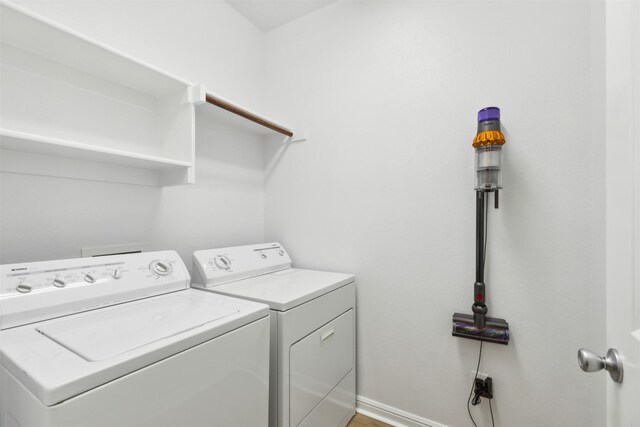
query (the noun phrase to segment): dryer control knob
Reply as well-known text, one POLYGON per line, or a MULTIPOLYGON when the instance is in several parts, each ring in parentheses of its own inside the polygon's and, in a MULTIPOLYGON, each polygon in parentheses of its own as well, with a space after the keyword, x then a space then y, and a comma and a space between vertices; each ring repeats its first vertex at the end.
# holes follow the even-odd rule
POLYGON ((58 278, 57 278, 53 280, 53 285, 56 287, 61 288, 66 286, 67 284, 67 282, 62 279, 58 278))
POLYGON ((284 251, 282 249, 278 249, 277 253, 281 256, 284 256, 284 251))
POLYGON ((89 283, 95 283, 96 279, 95 278, 92 274, 88 273, 84 276, 84 280, 89 283))
POLYGON ((120 279, 122 277, 122 273, 120 269, 118 268, 116 268, 111 274, 114 279, 120 279))
POLYGON ((229 270, 231 267, 231 261, 225 256, 223 256, 219 255, 214 258, 214 262, 217 267, 223 270, 229 270))
POLYGON ((171 274, 172 270, 172 266, 169 263, 157 260, 158 261, 153 261, 150 266, 150 269, 155 273, 159 275, 164 276, 171 274))

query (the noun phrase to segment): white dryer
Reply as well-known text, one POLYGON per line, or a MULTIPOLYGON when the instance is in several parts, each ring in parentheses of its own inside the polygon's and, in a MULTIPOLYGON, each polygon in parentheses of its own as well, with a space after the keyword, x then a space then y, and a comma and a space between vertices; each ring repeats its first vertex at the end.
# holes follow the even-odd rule
POLYGON ((193 260, 194 264, 192 286, 203 290, 268 304, 271 309, 271 326, 270 427, 300 426, 319 427, 344 427, 355 413, 355 280, 353 275, 291 268, 291 258, 279 243, 266 244, 196 251, 193 260))
POLYGON ((137 426, 264 426, 268 425, 269 311, 266 305, 189 289, 190 277, 184 264, 175 251, 148 253, 6 265, 0 266, 0 427, 137 426))

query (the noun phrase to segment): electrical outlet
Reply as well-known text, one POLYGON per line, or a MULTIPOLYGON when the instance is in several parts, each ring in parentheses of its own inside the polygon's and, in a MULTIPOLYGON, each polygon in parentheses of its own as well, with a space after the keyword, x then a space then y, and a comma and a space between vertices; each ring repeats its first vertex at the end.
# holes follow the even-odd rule
POLYGON ((493 398, 493 394, 492 377, 487 377, 483 379, 479 378, 475 378, 474 392, 477 396, 489 398, 489 399, 493 398))

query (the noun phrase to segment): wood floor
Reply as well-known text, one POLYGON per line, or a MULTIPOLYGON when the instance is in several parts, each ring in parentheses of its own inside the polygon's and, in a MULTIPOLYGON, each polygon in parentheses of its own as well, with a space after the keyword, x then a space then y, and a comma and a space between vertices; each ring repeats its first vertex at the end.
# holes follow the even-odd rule
POLYGON ((394 427, 389 424, 376 420, 358 413, 351 419, 347 427, 394 427))

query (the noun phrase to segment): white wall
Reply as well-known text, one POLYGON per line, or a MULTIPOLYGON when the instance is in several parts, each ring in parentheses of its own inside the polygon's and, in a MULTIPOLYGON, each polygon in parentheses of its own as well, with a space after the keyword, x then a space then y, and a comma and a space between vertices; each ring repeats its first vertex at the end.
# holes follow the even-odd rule
MULTIPOLYGON (((601 71, 591 72, 601 62, 591 57, 591 14, 589 2, 370 2, 342 1, 267 34, 267 76, 271 111, 309 129, 310 141, 283 149, 271 145, 265 160, 275 165, 266 182, 266 239, 282 241, 298 266, 356 273, 358 280, 358 395, 447 426, 471 425, 466 409, 472 371, 476 366, 479 342, 450 337, 452 312, 470 312, 474 275, 474 203, 471 141, 475 133, 477 109, 492 105, 501 106, 506 136, 504 182, 500 209, 489 211, 487 277, 489 314, 509 321, 513 335, 509 347, 485 344, 481 370, 494 377, 496 426, 600 426, 602 408, 592 411, 592 401, 603 396, 589 387, 595 377, 580 372, 576 362, 576 349, 602 343, 602 329, 590 334, 591 318, 602 319, 603 256, 603 167, 598 129, 590 128, 591 102, 602 102, 601 71)), ((490 425, 487 403, 473 410, 479 425, 490 425)))
MULTIPOLYGON (((80 256, 80 248, 143 242, 149 242, 152 249, 177 249, 189 266, 192 250, 263 241, 263 144, 244 135, 218 129, 197 128, 196 185, 160 188, 2 173, 0 177, 0 262, 4 263, 80 256)), ((48 1, 24 1, 17 4, 189 81, 202 83, 214 92, 259 109, 262 101, 263 34, 224 2, 48 1)))
MULTIPOLYGON (((590 8, 587 2, 340 2, 264 35, 222 2, 53 2, 20 2, 32 10, 190 81, 203 83, 219 94, 308 128, 311 141, 285 147, 273 144, 263 153, 262 143, 216 129, 198 129, 196 185, 158 188, 10 174, 0 174, 0 263, 79 256, 80 247, 147 241, 156 249, 176 248, 188 262, 193 249, 279 239, 289 249, 298 266, 357 273, 359 286, 358 392, 362 397, 450 426, 470 425, 465 406, 479 343, 450 337, 451 313, 470 310, 474 272, 474 208, 471 140, 474 134, 476 110, 487 105, 500 105, 507 138, 505 184, 500 211, 490 210, 487 277, 490 315, 508 319, 514 336, 509 346, 485 345, 481 370, 494 376, 497 426, 601 426, 602 409, 593 409, 601 395, 588 386, 601 378, 580 373, 574 356, 579 346, 601 348, 603 265, 603 199, 602 129, 591 127, 601 96, 598 49, 593 47, 590 8), (263 162, 268 165, 263 191, 263 162)), ((489 422, 485 404, 472 410, 484 426, 489 422)))

